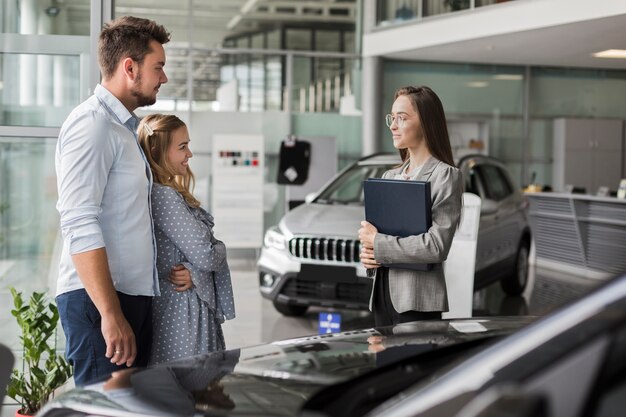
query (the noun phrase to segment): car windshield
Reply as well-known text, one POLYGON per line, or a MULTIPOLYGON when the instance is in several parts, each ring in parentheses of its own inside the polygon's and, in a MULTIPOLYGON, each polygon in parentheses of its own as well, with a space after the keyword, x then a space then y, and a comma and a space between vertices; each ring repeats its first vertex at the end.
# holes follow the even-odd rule
POLYGON ((380 178, 384 172, 393 167, 393 164, 381 164, 379 165, 357 165, 345 172, 325 189, 320 194, 315 201, 316 203, 327 204, 340 204, 363 205, 363 181, 369 178, 380 178))

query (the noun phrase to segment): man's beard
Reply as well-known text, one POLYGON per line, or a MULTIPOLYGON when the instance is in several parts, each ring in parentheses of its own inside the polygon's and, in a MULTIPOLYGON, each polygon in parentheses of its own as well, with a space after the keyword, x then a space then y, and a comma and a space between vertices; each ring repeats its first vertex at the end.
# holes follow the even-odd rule
POLYGON ((151 97, 145 95, 141 92, 142 82, 141 70, 137 75, 135 82, 131 91, 131 95, 136 98, 137 103, 137 107, 149 106, 156 102, 156 95, 151 97))

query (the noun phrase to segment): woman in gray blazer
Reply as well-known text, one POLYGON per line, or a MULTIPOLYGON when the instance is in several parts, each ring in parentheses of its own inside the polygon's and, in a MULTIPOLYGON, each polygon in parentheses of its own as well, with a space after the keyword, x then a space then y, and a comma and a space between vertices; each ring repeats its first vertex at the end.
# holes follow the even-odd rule
POLYGON ((446 286, 442 263, 446 260, 454 234, 459 224, 462 204, 462 175, 454 165, 443 106, 437 95, 429 87, 403 87, 396 91, 391 113, 385 117, 392 134, 394 147, 399 150, 402 160, 401 165, 384 173, 383 178, 424 181, 430 181, 432 208, 432 226, 426 233, 402 238, 379 233, 375 227, 366 221, 362 221, 359 236, 362 245, 361 262, 375 280, 369 306, 374 314, 376 326, 381 326, 426 319, 441 319, 441 313, 448 310, 446 286), (384 266, 395 263, 435 264, 431 270, 425 271, 391 268, 384 266))

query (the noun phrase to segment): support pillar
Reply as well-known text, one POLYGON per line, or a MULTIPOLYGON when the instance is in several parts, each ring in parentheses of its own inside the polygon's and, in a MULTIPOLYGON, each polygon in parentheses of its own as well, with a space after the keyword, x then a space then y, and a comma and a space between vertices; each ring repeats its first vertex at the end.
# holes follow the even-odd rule
POLYGON ((382 59, 379 57, 367 57, 362 59, 362 81, 361 85, 362 93, 362 151, 363 155, 367 155, 378 152, 382 149, 382 144, 380 134, 382 128, 381 124, 383 119, 382 108, 382 59))

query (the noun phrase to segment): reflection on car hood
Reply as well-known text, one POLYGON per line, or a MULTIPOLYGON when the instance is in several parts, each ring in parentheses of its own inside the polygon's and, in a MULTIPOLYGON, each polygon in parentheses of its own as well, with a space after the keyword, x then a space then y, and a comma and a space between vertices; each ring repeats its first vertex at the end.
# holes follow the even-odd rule
POLYGON ((333 236, 354 239, 357 237, 357 232, 360 226, 360 222, 365 219, 364 207, 359 205, 324 204, 313 203, 300 205, 286 214, 281 221, 279 226, 282 232, 286 234, 327 237, 325 236, 333 236))
POLYGON ((244 415, 287 416, 296 415, 306 400, 324 387, 360 376, 381 366, 399 361, 409 356, 419 358, 420 353, 433 351, 440 347, 508 334, 534 319, 530 317, 496 317, 498 318, 431 321, 409 323, 387 328, 362 330, 294 339, 238 349, 212 353, 149 368, 114 373, 106 382, 70 391, 50 402, 38 416, 47 416, 52 410, 63 408, 104 416, 126 416, 141 414, 157 416, 168 415, 191 415, 197 410, 209 415, 244 415), (383 345, 372 345, 367 341, 371 335, 382 335, 383 345))

